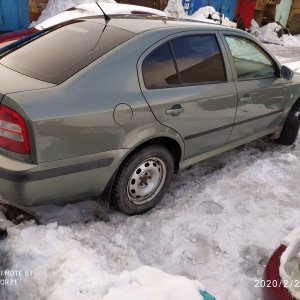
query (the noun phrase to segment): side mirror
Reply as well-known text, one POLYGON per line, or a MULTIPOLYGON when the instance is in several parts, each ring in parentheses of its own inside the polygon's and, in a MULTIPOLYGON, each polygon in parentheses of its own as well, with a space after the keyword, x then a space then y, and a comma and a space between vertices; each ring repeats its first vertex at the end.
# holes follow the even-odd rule
POLYGON ((290 80, 292 79, 294 74, 293 70, 292 70, 286 66, 282 66, 281 71, 281 77, 286 78, 284 79, 290 80))

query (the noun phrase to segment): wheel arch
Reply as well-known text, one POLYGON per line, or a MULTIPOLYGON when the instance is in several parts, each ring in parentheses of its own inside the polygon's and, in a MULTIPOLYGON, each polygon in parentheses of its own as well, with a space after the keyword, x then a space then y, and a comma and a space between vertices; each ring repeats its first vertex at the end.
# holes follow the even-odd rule
POLYGON ((150 145, 159 145, 164 147, 168 149, 172 155, 174 159, 174 167, 175 173, 177 173, 179 169, 179 164, 183 155, 183 150, 181 146, 178 141, 170 137, 164 136, 159 136, 161 137, 156 137, 143 142, 136 147, 125 157, 123 161, 130 155, 141 150, 146 147, 150 145))
POLYGON ((175 174, 179 171, 179 164, 184 153, 183 150, 183 145, 180 145, 179 141, 171 137, 167 136, 158 136, 142 142, 130 151, 125 155, 120 163, 119 167, 117 168, 112 176, 109 181, 102 194, 97 198, 101 202, 106 206, 108 206, 110 202, 111 194, 115 179, 120 167, 128 157, 148 146, 153 145, 158 145, 163 146, 168 149, 174 158, 174 168, 175 174))

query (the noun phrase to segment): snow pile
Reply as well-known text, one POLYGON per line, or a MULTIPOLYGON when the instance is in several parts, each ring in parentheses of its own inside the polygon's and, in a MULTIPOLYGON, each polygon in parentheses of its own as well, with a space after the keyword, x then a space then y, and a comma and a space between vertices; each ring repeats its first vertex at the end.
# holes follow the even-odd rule
MULTIPOLYGON (((37 25, 46 20, 70 8, 80 4, 92 3, 94 1, 90 0, 49 0, 47 6, 37 21, 32 23, 30 26, 32 27, 37 25)), ((115 0, 99 0, 96 2, 103 3, 116 3, 115 0)))
POLYGON ((194 13, 194 14, 190 16, 191 19, 198 20, 212 19, 216 20, 220 20, 220 15, 219 13, 215 11, 214 7, 210 6, 205 6, 207 7, 202 7, 195 12, 194 13))
POLYGON ((169 0, 167 6, 164 11, 169 17, 180 18, 186 18, 187 16, 186 12, 185 12, 183 7, 182 5, 182 1, 180 0, 169 0))
POLYGON ((233 27, 236 28, 237 24, 233 22, 232 22, 226 17, 222 14, 221 16, 220 13, 216 11, 214 7, 210 6, 205 6, 207 7, 202 7, 195 12, 190 16, 186 17, 189 19, 199 21, 203 21, 217 24, 221 24, 229 27, 233 27))
POLYGON ((276 44, 281 45, 300 46, 300 42, 299 38, 295 38, 294 36, 286 34, 282 34, 280 38, 277 33, 283 27, 275 23, 270 23, 260 28, 256 21, 253 19, 251 22, 250 32, 261 41, 263 42, 276 44))
MULTIPOLYGON (((27 272, 27 277, 10 273, 5 279, 16 281, 17 285, 9 285, 0 291, 1 299, 12 300, 43 299, 56 300, 60 299, 69 300, 83 299, 124 300, 138 300, 142 299, 155 300, 180 300, 184 299, 197 300, 204 300, 199 291, 204 291, 204 287, 197 280, 190 280, 183 276, 176 276, 170 275, 158 269, 147 266, 141 266, 132 271, 114 272, 109 264, 109 257, 104 256, 100 247, 89 248, 87 244, 93 242, 92 236, 86 238, 85 244, 78 240, 78 234, 70 228, 58 226, 55 222, 44 226, 38 226, 27 224, 27 228, 9 228, 10 239, 1 246, 1 256, 11 256, 9 266, 0 266, 0 270, 9 270, 27 272)), ((119 234, 113 237, 110 244, 111 258, 118 260, 118 249, 124 247, 123 237, 119 234)))

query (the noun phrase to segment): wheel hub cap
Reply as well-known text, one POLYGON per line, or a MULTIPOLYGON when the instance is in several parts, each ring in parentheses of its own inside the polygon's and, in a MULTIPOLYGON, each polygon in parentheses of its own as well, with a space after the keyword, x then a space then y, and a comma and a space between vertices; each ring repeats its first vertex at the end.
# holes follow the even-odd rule
POLYGON ((129 179, 127 189, 127 193, 130 201, 135 204, 138 205, 144 204, 150 201, 158 194, 162 187, 165 181, 166 175, 166 167, 163 161, 158 158, 148 158, 136 167, 129 179))

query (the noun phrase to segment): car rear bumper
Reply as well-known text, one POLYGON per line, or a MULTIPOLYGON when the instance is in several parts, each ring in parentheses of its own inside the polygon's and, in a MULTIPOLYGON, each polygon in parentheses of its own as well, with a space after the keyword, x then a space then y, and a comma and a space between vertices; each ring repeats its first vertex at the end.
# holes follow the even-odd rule
POLYGON ((266 266, 261 284, 262 290, 261 296, 261 300, 292 300, 294 299, 287 290, 281 280, 279 273, 280 262, 280 258, 283 253, 286 249, 285 245, 281 245, 273 254, 269 260, 266 266))
POLYGON ((129 150, 121 149, 88 156, 69 159, 45 163, 36 165, 23 163, 0 155, 0 196, 7 202, 11 204, 17 204, 27 206, 68 202, 91 196, 100 196, 104 191, 110 180, 114 174, 123 158, 129 150))

